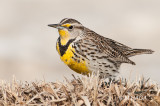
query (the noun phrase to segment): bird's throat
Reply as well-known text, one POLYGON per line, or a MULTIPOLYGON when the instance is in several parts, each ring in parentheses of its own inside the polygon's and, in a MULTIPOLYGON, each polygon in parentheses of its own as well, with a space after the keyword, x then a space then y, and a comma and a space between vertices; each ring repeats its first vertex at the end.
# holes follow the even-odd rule
POLYGON ((58 50, 60 55, 63 56, 71 43, 76 39, 71 39, 65 44, 67 45, 63 45, 61 44, 61 40, 62 39, 58 38, 58 42, 56 43, 58 43, 57 47, 58 45, 58 50))
POLYGON ((60 41, 61 39, 60 43, 61 41, 61 45, 66 45, 69 40, 70 36, 68 32, 68 31, 62 29, 57 31, 59 31, 60 39, 61 37, 60 41))

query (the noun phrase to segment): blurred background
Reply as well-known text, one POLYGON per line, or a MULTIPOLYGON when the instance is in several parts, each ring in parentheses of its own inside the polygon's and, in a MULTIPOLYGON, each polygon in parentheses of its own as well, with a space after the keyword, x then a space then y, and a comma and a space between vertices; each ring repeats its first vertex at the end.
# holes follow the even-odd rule
POLYGON ((11 80, 14 74, 18 80, 27 81, 41 80, 45 79, 47 81, 63 80, 64 76, 69 78, 73 78, 71 74, 79 75, 69 69, 60 59, 55 47, 56 41, 59 35, 57 30, 46 26, 49 24, 59 23, 63 18, 73 18, 78 20, 85 26, 106 37, 113 39, 126 45, 135 48, 151 49, 155 51, 155 53, 151 55, 141 55, 130 58, 136 63, 136 67, 128 64, 122 64, 120 71, 122 73, 119 75, 128 78, 134 79, 138 76, 142 75, 146 78, 150 78, 156 82, 160 83, 160 17, 160 0, 134 0, 130 1, 126 0, 116 0, 118 1, 104 0, 99 1, 97 0, 31 0, 0 0, 0 79, 7 80, 11 80))

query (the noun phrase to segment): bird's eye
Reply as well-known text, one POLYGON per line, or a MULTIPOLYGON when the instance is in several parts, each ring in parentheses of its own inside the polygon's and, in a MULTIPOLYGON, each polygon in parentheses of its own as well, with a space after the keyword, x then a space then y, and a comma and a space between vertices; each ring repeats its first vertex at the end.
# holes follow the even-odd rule
POLYGON ((72 28, 73 30, 73 26, 72 26, 67 27, 71 30, 72 28))

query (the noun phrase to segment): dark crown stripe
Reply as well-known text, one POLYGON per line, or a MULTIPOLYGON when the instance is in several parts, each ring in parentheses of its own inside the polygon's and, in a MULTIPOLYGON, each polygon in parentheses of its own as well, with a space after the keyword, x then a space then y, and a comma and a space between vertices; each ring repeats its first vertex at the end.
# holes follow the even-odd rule
POLYGON ((81 24, 81 23, 74 19, 68 18, 63 19, 60 23, 62 24, 71 23, 76 23, 81 24))
POLYGON ((60 55, 63 56, 71 43, 76 40, 74 39, 70 39, 67 43, 66 45, 61 45, 60 36, 58 39, 58 43, 59 47, 60 55))

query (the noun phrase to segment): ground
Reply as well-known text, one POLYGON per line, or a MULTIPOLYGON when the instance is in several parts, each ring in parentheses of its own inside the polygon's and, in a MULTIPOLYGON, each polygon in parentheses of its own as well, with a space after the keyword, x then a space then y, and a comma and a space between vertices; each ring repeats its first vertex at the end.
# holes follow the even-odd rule
POLYGON ((99 79, 98 75, 84 76, 80 78, 78 76, 78 78, 73 75, 73 79, 69 81, 66 77, 64 82, 52 82, 38 81, 30 83, 26 82, 22 82, 17 80, 13 78, 12 82, 8 82, 2 81, 0 83, 0 105, 4 106, 5 105, 44 105, 59 106, 63 105, 72 106, 103 106, 110 105, 108 106, 123 105, 134 105, 139 106, 152 105, 160 105, 160 90, 159 86, 148 79, 144 79, 143 77, 139 78, 139 80, 131 81, 124 79, 120 78, 117 80, 111 80, 111 79, 107 81, 102 79, 99 79))

